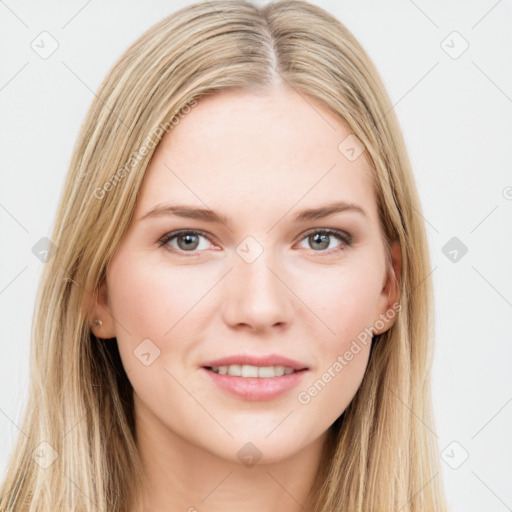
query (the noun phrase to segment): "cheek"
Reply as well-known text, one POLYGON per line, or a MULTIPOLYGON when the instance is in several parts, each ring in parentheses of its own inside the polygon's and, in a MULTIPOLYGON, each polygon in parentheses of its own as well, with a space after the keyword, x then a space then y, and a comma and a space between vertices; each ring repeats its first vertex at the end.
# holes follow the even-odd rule
MULTIPOLYGON (((174 347, 167 342, 174 336, 185 334, 182 327, 194 313, 192 309, 201 299, 212 285, 207 275, 203 281, 183 267, 177 266, 173 269, 158 263, 149 264, 142 256, 138 257, 135 252, 128 257, 119 257, 110 267, 108 279, 110 305, 115 321, 116 336, 123 361, 127 373, 140 365, 138 360, 134 360, 133 353, 144 340, 150 339, 160 351, 162 356, 167 355, 174 347)), ((150 349, 152 344, 145 342, 150 349)))
POLYGON ((317 370, 297 393, 297 400, 301 407, 300 411, 305 417, 322 418, 323 428, 328 428, 346 409, 353 400, 363 380, 369 357, 371 345, 369 340, 367 344, 358 344, 354 345, 342 343, 343 347, 330 355, 326 354, 323 366, 317 370))
MULTIPOLYGON (((316 332, 310 332, 311 339, 315 339, 315 351, 318 355, 318 364, 310 378, 298 392, 297 399, 306 414, 316 417, 322 417, 330 425, 341 415, 353 399, 363 379, 368 362, 371 345, 371 327, 374 321, 380 289, 381 277, 377 270, 364 265, 355 264, 351 266, 332 268, 319 279, 321 274, 317 273, 314 279, 308 285, 307 306, 317 314, 322 323, 315 322, 316 332)), ((378 269, 378 263, 374 268, 378 269)))
POLYGON ((315 339, 315 350, 319 356, 317 367, 312 378, 303 389, 303 401, 299 395, 299 402, 305 405, 311 403, 321 413, 322 409, 330 411, 332 421, 338 417, 349 404, 360 385, 367 365, 371 346, 371 327, 378 316, 377 311, 382 282, 383 263, 374 256, 378 251, 359 252, 356 258, 348 258, 338 265, 334 265, 303 274, 309 276, 302 283, 298 294, 321 321, 304 327, 306 330, 315 327, 309 333, 311 339, 315 339))
POLYGON ((382 289, 382 279, 380 262, 374 259, 366 258, 362 255, 337 265, 333 265, 322 269, 317 268, 314 272, 303 272, 304 277, 299 281, 298 294, 311 311, 317 316, 320 321, 316 326, 324 335, 320 337, 326 342, 322 348, 329 353, 342 349, 344 344, 354 338, 362 331, 371 326, 378 316, 377 312, 380 294, 382 289))
POLYGON ((178 383, 186 380, 190 351, 197 337, 195 316, 200 308, 194 309, 215 282, 215 276, 203 273, 200 279, 192 267, 166 265, 145 260, 142 255, 138 259, 136 251, 119 258, 110 266, 109 283, 111 308, 116 321, 116 334, 122 364, 136 394, 145 405, 165 423, 169 422, 162 404, 166 403, 174 413, 176 422, 187 425, 187 414, 202 414, 188 394, 197 395, 201 389, 195 389, 193 383, 186 386, 187 392, 178 383))
POLYGON ((214 275, 211 280, 203 273, 194 272, 192 266, 188 267, 177 265, 173 266, 162 262, 154 262, 142 255, 138 256, 134 254, 116 261, 111 267, 109 283, 111 306, 116 319, 124 321, 126 329, 146 336, 153 335, 159 339, 170 329, 189 311, 191 307, 201 299, 214 281, 214 275))

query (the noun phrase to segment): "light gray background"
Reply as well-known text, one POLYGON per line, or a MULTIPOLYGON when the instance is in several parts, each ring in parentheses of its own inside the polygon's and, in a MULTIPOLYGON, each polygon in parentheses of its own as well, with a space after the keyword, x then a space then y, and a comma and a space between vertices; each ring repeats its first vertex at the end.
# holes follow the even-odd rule
MULTIPOLYGON (((376 64, 391 96, 406 139, 425 212, 431 249, 436 302, 436 344, 433 385, 436 431, 443 454, 442 471, 452 511, 512 511, 512 443, 510 439, 512 416, 511 336, 512 316, 511 226, 512 214, 512 4, 510 0, 431 2, 417 0, 365 1, 314 1, 335 15, 355 34, 376 64), (466 255, 450 246, 444 246, 454 236, 468 248, 466 255), (460 55, 466 40, 469 47, 460 55)), ((189 1, 90 1, 47 2, 0 0, 0 224, 1 228, 0 275, 0 470, 5 471, 7 456, 17 434, 28 385, 29 336, 36 289, 43 264, 32 254, 32 247, 44 236, 49 236, 76 135, 97 88, 117 58, 146 29, 189 1), (46 30, 58 43, 58 50, 44 60, 32 48, 46 30)))

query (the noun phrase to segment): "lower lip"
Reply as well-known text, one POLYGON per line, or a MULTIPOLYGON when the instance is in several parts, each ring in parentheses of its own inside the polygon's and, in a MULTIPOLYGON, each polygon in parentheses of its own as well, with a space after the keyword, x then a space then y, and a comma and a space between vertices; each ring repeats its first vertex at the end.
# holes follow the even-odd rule
POLYGON ((299 384, 307 370, 301 370, 290 374, 277 377, 264 378, 244 377, 218 374, 204 367, 200 369, 206 373, 211 380, 221 388, 233 394, 246 400, 271 400, 292 389, 299 384))

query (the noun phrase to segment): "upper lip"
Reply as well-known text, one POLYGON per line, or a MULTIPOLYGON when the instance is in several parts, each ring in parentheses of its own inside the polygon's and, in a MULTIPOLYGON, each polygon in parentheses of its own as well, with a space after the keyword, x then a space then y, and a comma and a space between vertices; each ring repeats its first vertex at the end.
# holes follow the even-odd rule
POLYGON ((275 354, 261 355, 256 355, 240 354, 225 357, 207 362, 202 365, 204 367, 213 367, 235 365, 235 364, 242 365, 250 365, 259 367, 280 366, 289 367, 297 371, 303 369, 307 369, 307 365, 287 357, 275 354))

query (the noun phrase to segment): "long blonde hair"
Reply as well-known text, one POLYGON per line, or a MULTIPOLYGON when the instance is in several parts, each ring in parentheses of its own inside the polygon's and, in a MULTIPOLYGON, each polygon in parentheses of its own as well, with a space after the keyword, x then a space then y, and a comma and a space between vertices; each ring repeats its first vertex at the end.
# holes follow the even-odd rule
POLYGON ((11 455, 0 495, 1 511, 83 510, 126 511, 138 499, 143 475, 135 441, 132 388, 122 365, 116 343, 102 343, 90 332, 90 320, 83 306, 87 298, 96 297, 108 264, 131 221, 139 188, 160 138, 202 97, 226 89, 262 91, 281 80, 300 93, 318 100, 343 121, 365 147, 365 157, 371 165, 385 242, 399 241, 401 247, 400 312, 390 330, 374 337, 366 375, 351 404, 330 428, 310 501, 315 512, 351 511, 413 512, 444 512, 446 508, 432 412, 430 382, 433 342, 433 316, 429 253, 420 204, 400 127, 376 68, 357 40, 341 22, 319 7, 300 0, 283 0, 260 7, 241 0, 211 0, 184 7, 153 26, 128 48, 104 80, 82 126, 70 164, 51 239, 58 249, 44 266, 33 319, 29 399, 17 443, 11 455))

